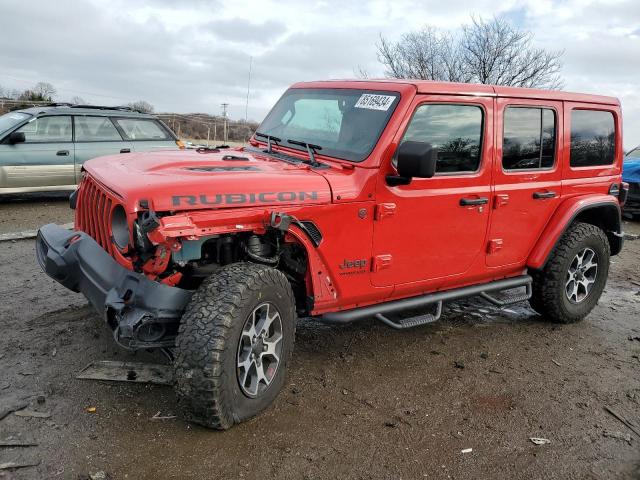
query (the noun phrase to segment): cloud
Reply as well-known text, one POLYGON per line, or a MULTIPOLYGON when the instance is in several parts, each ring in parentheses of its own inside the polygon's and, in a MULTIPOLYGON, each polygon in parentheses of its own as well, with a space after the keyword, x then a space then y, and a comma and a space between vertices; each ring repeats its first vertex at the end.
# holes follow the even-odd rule
POLYGON ((24 89, 40 81, 48 81, 58 88, 61 101, 77 95, 96 103, 119 104, 139 99, 150 101, 160 111, 219 113, 221 102, 229 103, 232 117, 244 117, 250 56, 253 60, 249 116, 259 120, 289 84, 302 80, 352 77, 355 68, 362 66, 374 76, 382 76, 384 68, 377 62, 375 45, 380 33, 393 39, 426 23, 453 30, 473 14, 504 15, 517 25, 534 31, 536 43, 548 49, 565 49, 563 76, 568 90, 620 96, 625 114, 625 147, 640 143, 640 93, 636 93, 640 71, 640 13, 636 0, 506 0, 497 4, 494 0, 374 0, 355 2, 332 0, 299 1, 291 0, 183 0, 148 0, 134 3, 126 0, 52 1, 4 2, 2 34, 5 47, 0 50, 0 86, 24 89))

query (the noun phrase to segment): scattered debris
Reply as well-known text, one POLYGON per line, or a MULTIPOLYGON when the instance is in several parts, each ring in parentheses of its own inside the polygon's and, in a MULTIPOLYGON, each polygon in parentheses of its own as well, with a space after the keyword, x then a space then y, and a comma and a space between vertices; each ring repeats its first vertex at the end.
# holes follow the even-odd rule
POLYGON ((549 439, 536 437, 532 437, 528 439, 536 445, 541 445, 550 444, 551 442, 549 439))
POLYGON ((160 415, 161 413, 159 410, 152 418, 151 416, 151 420, 168 420, 177 418, 177 416, 173 415, 162 416, 160 415))
POLYGON ((624 239, 629 241, 633 241, 638 239, 640 236, 636 234, 632 234, 628 233, 625 232, 623 235, 624 239))
POLYGON ((12 462, 8 462, 0 463, 0 470, 5 470, 22 468, 38 466, 40 463, 39 459, 38 461, 34 461, 12 462))
POLYGON ((553 359, 551 361, 556 365, 560 367, 562 367, 562 364, 561 364, 557 361, 553 359))
POLYGON ((615 431, 605 430, 603 432, 603 436, 608 438, 612 438, 626 441, 629 445, 631 444, 632 440, 631 434, 627 433, 628 434, 625 434, 619 431, 615 431))
POLYGON ((5 439, 0 439, 0 447, 23 447, 38 446, 38 443, 32 441, 22 440, 10 437, 5 439))
POLYGON ((468 448, 461 450, 462 455, 463 454, 470 453, 474 450, 471 448, 468 448))
POLYGON ((485 352, 481 352, 483 353, 480 353, 480 357, 483 359, 488 359, 489 355, 489 354, 485 352))
POLYGON ((97 407, 93 406, 89 406, 91 407, 88 407, 84 410, 88 413, 96 413, 97 411, 97 407))
POLYGON ((93 474, 89 474, 89 479, 92 480, 108 480, 112 477, 109 474, 103 471, 99 471, 93 474))
POLYGON ((297 395, 301 393, 301 389, 296 386, 294 386, 291 390, 291 392, 295 395, 297 395))
POLYGON ((36 399, 37 403, 41 405, 45 403, 46 399, 47 398, 43 395, 38 395, 36 399))
POLYGON ((465 367, 464 363, 461 361, 456 361, 458 360, 454 361, 454 367, 458 369, 464 369, 465 367))
POLYGON ((399 424, 399 423, 397 420, 393 419, 391 420, 390 420, 385 421, 384 425, 387 427, 393 428, 397 428, 399 424))
POLYGON ((34 418, 49 418, 51 417, 51 413, 47 412, 40 412, 27 409, 23 409, 23 410, 16 411, 15 410, 14 415, 21 417, 34 418))
POLYGON ((640 341, 640 336, 628 336, 628 340, 631 341, 640 341))
POLYGON ((346 389, 343 389, 342 392, 343 395, 348 395, 349 393, 350 392, 346 389))
POLYGON ((637 435, 640 437, 640 432, 634 425, 621 415, 613 410, 611 407, 605 406, 604 405, 604 409, 613 416, 626 426, 637 435))
POLYGON ((505 372, 495 369, 489 369, 490 374, 491 373, 502 374, 505 372))
POLYGON ((8 415, 13 412, 23 409, 29 405, 28 398, 21 398, 13 396, 8 397, 0 398, 0 420, 4 419, 8 415))
POLYGON ((103 360, 90 363, 84 369, 80 371, 76 378, 82 379, 116 381, 143 383, 149 383, 161 385, 171 385, 173 382, 173 376, 172 369, 170 365, 133 362, 103 360))
MULTIPOLYGON (((17 240, 21 240, 25 239, 34 238, 37 236, 37 230, 28 230, 24 231, 0 234, 0 242, 9 241, 15 242, 17 240)), ((60 226, 63 228, 69 230, 73 229, 73 223, 68 223, 60 226)))

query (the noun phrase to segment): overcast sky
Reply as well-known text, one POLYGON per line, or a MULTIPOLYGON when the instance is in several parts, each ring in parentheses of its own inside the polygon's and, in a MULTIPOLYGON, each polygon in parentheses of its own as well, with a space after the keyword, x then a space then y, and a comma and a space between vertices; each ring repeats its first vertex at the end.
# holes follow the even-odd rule
POLYGON ((152 0, 132 2, 124 0, 59 1, 0 0, 0 41, 0 87, 26 89, 38 81, 48 81, 58 89, 58 100, 67 100, 77 95, 92 103, 121 104, 140 99, 148 100, 160 111, 220 113, 220 103, 228 102, 232 118, 244 118, 250 55, 254 58, 248 116, 259 121, 289 84, 303 80, 352 77, 359 64, 373 76, 383 76, 383 69, 376 59, 376 40, 381 33, 391 39, 427 24, 454 30, 472 15, 504 15, 520 27, 534 32, 537 46, 565 50, 563 74, 567 90, 612 95, 621 98, 625 117, 625 147, 640 145, 640 0, 441 0, 301 1, 279 0, 152 0))

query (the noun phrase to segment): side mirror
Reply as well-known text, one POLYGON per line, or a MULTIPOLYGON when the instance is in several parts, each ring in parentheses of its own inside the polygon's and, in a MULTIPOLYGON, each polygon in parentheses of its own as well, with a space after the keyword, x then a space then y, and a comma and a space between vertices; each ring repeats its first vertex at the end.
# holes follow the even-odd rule
POLYGON ((20 132, 14 131, 9 135, 8 139, 8 143, 11 144, 24 143, 26 140, 25 134, 24 132, 20 132))
POLYGON ((392 186, 409 184, 413 177, 422 178, 432 178, 435 174, 436 166, 438 155, 438 150, 430 144, 425 142, 409 141, 405 141, 399 147, 397 153, 397 164, 398 176, 388 175, 386 178, 388 184, 392 186))

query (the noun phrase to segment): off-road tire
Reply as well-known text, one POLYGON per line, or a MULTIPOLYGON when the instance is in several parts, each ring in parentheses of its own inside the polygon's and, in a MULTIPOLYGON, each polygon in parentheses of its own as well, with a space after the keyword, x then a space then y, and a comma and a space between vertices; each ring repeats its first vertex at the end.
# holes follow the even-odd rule
POLYGON ((180 408, 186 420, 211 428, 225 430, 260 413, 272 403, 284 385, 287 367, 293 349, 296 319, 294 297, 289 282, 283 273, 271 267, 248 263, 236 263, 223 268, 205 280, 194 294, 183 315, 176 341, 174 368, 175 391, 180 408), (236 371, 238 347, 243 325, 256 306, 264 302, 270 302, 278 309, 282 322, 283 343, 280 361, 276 373, 266 391, 256 398, 250 398, 241 391, 236 371))
POLYGON ((608 274, 610 255, 610 247, 605 231, 591 224, 576 222, 570 226, 560 239, 543 269, 538 271, 531 272, 533 279, 532 297, 529 301, 532 308, 546 320, 556 323, 573 323, 584 319, 596 305, 605 286, 608 274), (593 250, 597 256, 598 269, 595 282, 587 296, 578 303, 570 302, 565 292, 567 273, 572 261, 578 253, 585 248, 593 250))

